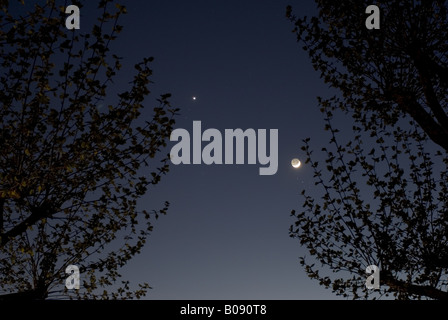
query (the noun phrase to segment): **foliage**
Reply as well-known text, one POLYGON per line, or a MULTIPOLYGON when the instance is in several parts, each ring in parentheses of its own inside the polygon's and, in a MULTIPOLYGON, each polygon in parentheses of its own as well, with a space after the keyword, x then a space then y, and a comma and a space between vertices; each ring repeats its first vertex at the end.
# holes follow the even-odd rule
POLYGON ((448 123, 447 110, 448 74, 447 11, 444 1, 386 1, 381 3, 381 30, 368 30, 365 26, 367 1, 353 1, 335 2, 317 0, 319 17, 297 19, 292 13, 292 7, 287 7, 287 16, 295 24, 294 31, 308 53, 315 68, 326 82, 341 93, 329 99, 318 99, 327 123, 325 129, 331 133, 329 146, 322 149, 326 159, 324 165, 318 163, 307 138, 302 149, 307 153, 307 163, 313 168, 316 188, 311 192, 303 191, 303 212, 291 211, 296 220, 290 229, 290 236, 298 239, 307 249, 313 259, 302 257, 301 262, 309 276, 337 294, 356 298, 379 297, 392 294, 399 299, 448 299, 448 194, 448 123), (340 144, 341 138, 333 124, 333 115, 339 109, 353 117, 353 138, 346 144, 340 144), (372 264, 380 266, 381 286, 379 291, 366 290, 366 266, 372 264), (325 269, 340 274, 337 278, 324 274, 325 269), (313 264, 317 260, 324 267, 319 269, 313 264), (317 190, 322 190, 321 196, 316 195, 317 190))
POLYGON ((320 72, 322 78, 341 93, 340 97, 333 97, 330 101, 341 109, 349 111, 367 129, 375 130, 381 123, 393 126, 401 117, 410 116, 418 124, 435 143, 448 150, 448 22, 446 1, 404 1, 394 0, 382 1, 379 7, 381 11, 381 28, 377 30, 368 30, 365 26, 365 9, 372 2, 352 0, 339 2, 316 0, 319 11, 319 17, 297 19, 292 13, 292 7, 287 7, 287 15, 295 26, 293 31, 297 34, 297 39, 304 44, 303 48, 308 52, 314 68, 320 72))
POLYGON ((320 284, 332 289, 336 294, 356 298, 392 294, 400 299, 420 298, 424 296, 437 299, 448 299, 447 287, 448 281, 448 157, 439 152, 435 156, 424 149, 427 139, 415 125, 410 131, 398 127, 392 132, 380 130, 368 137, 359 126, 353 126, 354 139, 343 145, 338 142, 338 130, 332 127, 332 111, 327 111, 327 128, 331 133, 330 145, 322 150, 326 155, 325 165, 321 165, 316 161, 307 138, 302 149, 306 152, 308 164, 313 168, 316 186, 322 191, 320 198, 316 196, 317 189, 313 190, 312 195, 303 190, 304 203, 302 212, 291 211, 297 222, 289 229, 291 237, 298 238, 316 260, 334 272, 343 275, 337 279, 323 274, 303 256, 301 262, 310 277, 319 280, 320 284), (380 268, 381 287, 379 292, 365 289, 366 267, 373 264, 380 268))
POLYGON ((118 270, 141 250, 152 228, 150 218, 166 213, 168 202, 159 210, 141 211, 136 203, 168 170, 168 157, 158 157, 173 128, 176 111, 168 102, 169 94, 162 95, 153 111, 144 108, 144 99, 149 93, 151 57, 135 65, 135 75, 126 91, 116 94, 113 81, 121 68, 121 58, 110 52, 110 46, 122 29, 118 22, 119 17, 126 12, 126 8, 109 0, 98 1, 99 19, 87 32, 83 22, 80 30, 66 30, 65 25, 65 9, 53 0, 49 0, 42 4, 37 4, 23 15, 14 14, 13 5, 3 4, 0 19, 0 108, 0 246, 0 287, 5 294, 3 298, 26 297, 41 299, 60 296, 67 297, 64 286, 67 275, 64 268, 71 264, 79 265, 82 276, 81 290, 70 296, 81 298, 130 298, 143 296, 149 287, 146 283, 133 293, 127 281, 115 284, 120 276, 118 270), (119 288, 114 292, 99 290, 112 285, 119 288))

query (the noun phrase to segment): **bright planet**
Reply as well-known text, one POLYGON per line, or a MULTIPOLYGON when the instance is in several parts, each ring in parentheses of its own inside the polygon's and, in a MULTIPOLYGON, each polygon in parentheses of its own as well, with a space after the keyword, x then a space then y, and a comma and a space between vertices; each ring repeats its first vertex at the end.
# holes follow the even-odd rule
POLYGON ((292 158, 291 165, 295 168, 299 168, 301 165, 301 163, 299 159, 295 158, 293 160, 292 158))

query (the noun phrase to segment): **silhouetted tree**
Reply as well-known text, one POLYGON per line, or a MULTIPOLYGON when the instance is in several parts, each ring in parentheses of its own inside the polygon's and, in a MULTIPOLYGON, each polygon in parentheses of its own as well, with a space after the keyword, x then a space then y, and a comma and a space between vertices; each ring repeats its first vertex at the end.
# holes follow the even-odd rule
POLYGON ((307 248, 313 260, 301 256, 301 262, 310 278, 319 280, 320 284, 332 289, 336 294, 358 298, 392 293, 399 299, 419 298, 424 296, 436 299, 448 299, 448 157, 440 153, 432 154, 424 149, 428 139, 417 127, 407 130, 398 127, 391 132, 383 129, 368 135, 358 126, 353 126, 354 138, 346 144, 341 144, 337 135, 338 130, 331 125, 332 112, 327 110, 327 130, 331 131, 330 145, 322 149, 326 157, 325 166, 316 161, 307 138, 303 147, 307 157, 306 162, 312 167, 316 181, 313 190, 303 190, 303 211, 291 211, 296 221, 290 229, 291 237, 298 238, 301 244, 307 248), (366 289, 366 268, 369 264, 380 267, 381 287, 379 291, 366 289), (330 270, 340 274, 336 279, 325 272, 330 270), (321 263, 322 268, 315 267, 315 260, 321 263))
POLYGON ((401 118, 411 116, 434 142, 448 151, 448 96, 448 25, 446 1, 401 1, 397 0, 381 1, 381 25, 379 30, 369 30, 365 27, 366 9, 373 2, 351 0, 338 2, 332 1, 316 0, 320 17, 304 18, 299 19, 292 14, 292 7, 287 8, 287 16, 295 25, 294 31, 297 35, 297 39, 304 44, 303 48, 308 52, 314 67, 325 81, 341 92, 341 96, 328 100, 342 109, 348 111, 368 129, 375 129, 379 123, 393 125, 401 118))
POLYGON ((291 14, 291 8, 287 7, 287 15, 295 24, 299 40, 304 42, 313 64, 327 82, 342 93, 330 99, 318 99, 327 122, 326 129, 331 133, 329 146, 322 149, 326 158, 324 165, 318 163, 307 138, 302 149, 307 153, 307 161, 313 169, 316 185, 312 192, 302 191, 305 201, 301 212, 291 211, 297 222, 290 229, 291 237, 298 238, 313 258, 301 257, 301 262, 309 276, 337 294, 356 298, 394 294, 398 299, 448 299, 448 176, 447 85, 447 24, 446 9, 443 1, 388 1, 380 3, 382 21, 380 30, 368 30, 364 27, 365 9, 370 3, 363 1, 347 1, 341 2, 318 1, 319 18, 298 19, 291 14), (333 124, 333 114, 341 109, 353 117, 353 137, 344 145, 333 124), (380 291, 366 289, 366 267, 373 264, 380 268, 381 286, 380 291), (321 269, 315 266, 316 261, 322 264, 321 269), (331 277, 330 271, 340 275, 331 277), (315 193, 322 189, 321 197, 315 193), (430 146, 431 139, 437 146, 430 146), (437 151, 438 145, 444 149, 437 151))
POLYGON ((98 1, 99 18, 87 30, 88 22, 82 21, 80 30, 69 30, 64 26, 67 15, 61 1, 48 0, 32 7, 14 3, 2 2, 0 21, 0 212, 0 287, 4 298, 21 298, 44 299, 48 297, 109 298, 138 298, 147 293, 148 284, 142 283, 136 291, 131 290, 128 281, 117 282, 121 276, 118 270, 140 251, 152 227, 150 218, 167 213, 167 201, 159 210, 143 211, 137 207, 137 200, 168 171, 168 156, 158 156, 172 130, 176 109, 171 107, 168 101, 169 94, 163 95, 153 109, 144 108, 144 99, 149 93, 151 57, 135 65, 135 75, 127 90, 117 94, 114 80, 121 67, 120 58, 109 50, 110 44, 122 29, 118 22, 119 15, 126 13, 126 8, 109 0, 98 1), (72 294, 65 289, 66 267, 71 264, 79 265, 81 273, 81 289, 72 294), (112 291, 99 290, 113 285, 112 291))

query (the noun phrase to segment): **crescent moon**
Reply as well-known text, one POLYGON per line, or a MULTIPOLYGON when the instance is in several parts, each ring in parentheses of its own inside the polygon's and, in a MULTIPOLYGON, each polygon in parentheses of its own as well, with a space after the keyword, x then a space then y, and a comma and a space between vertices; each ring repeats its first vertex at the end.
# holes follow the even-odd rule
POLYGON ((301 165, 301 163, 299 159, 296 158, 291 161, 291 165, 295 168, 299 168, 301 165))

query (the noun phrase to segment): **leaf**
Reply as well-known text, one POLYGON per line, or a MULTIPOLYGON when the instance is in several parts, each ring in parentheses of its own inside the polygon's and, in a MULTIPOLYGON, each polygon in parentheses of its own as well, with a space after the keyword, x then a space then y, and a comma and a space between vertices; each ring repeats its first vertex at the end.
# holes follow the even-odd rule
POLYGON ((20 197, 20 195, 17 191, 13 190, 11 191, 9 191, 9 197, 16 199, 19 199, 20 197))

